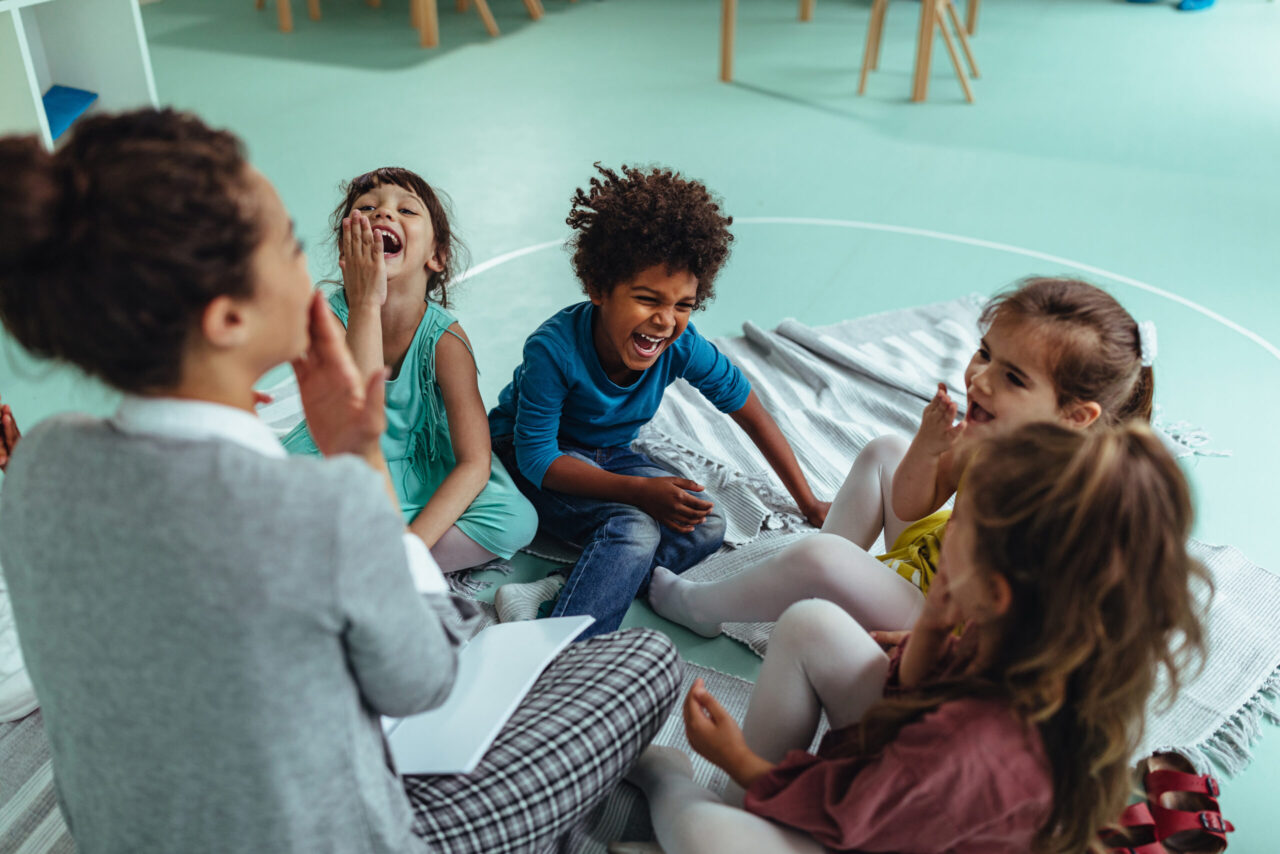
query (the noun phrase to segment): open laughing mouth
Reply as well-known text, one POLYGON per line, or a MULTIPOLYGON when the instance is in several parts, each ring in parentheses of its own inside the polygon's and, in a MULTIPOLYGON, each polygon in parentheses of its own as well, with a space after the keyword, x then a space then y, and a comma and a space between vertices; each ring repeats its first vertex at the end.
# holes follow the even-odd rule
POLYGON ((388 229, 376 227, 373 229, 375 236, 382 238, 383 251, 384 257, 391 257, 399 255, 403 250, 403 244, 398 235, 388 229))
POLYGON ((649 358, 657 354, 665 342, 669 340, 667 337, 655 337, 636 332, 631 336, 631 340, 638 354, 643 358, 649 358))
POLYGON ((993 420, 995 416, 970 399, 966 413, 965 420, 972 423, 987 423, 993 420))

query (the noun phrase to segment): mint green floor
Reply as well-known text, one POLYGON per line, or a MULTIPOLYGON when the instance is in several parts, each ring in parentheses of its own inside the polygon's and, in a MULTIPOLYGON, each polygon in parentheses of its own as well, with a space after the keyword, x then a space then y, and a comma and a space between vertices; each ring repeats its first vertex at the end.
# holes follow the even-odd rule
MULTIPOLYGON (((918 3, 891 2, 881 62, 863 99, 854 95, 870 0, 819 0, 815 22, 799 24, 790 0, 741 0, 736 84, 718 83, 719 3, 714 0, 547 0, 544 20, 530 23, 519 0, 490 0, 504 35, 490 41, 476 18, 441 0, 442 48, 420 51, 407 24, 407 0, 388 0, 376 11, 355 0, 324 0, 325 20, 312 23, 295 1, 296 33, 285 36, 247 0, 163 0, 144 11, 160 98, 234 130, 247 140, 253 160, 276 184, 311 245, 312 272, 323 278, 335 270, 323 227, 340 179, 379 165, 404 164, 453 194, 456 224, 477 263, 563 237, 570 193, 591 176, 591 162, 665 163, 705 180, 738 218, 737 243, 714 304, 695 321, 707 334, 735 334, 746 319, 767 326, 789 316, 814 324, 999 288, 1026 273, 1080 272, 1070 261, 1129 277, 1164 294, 1094 274, 1140 318, 1157 321, 1160 339, 1157 400, 1167 416, 1203 426, 1229 458, 1203 458, 1187 466, 1198 496, 1198 538, 1234 544, 1274 572, 1280 565, 1266 539, 1279 469, 1274 453, 1280 386, 1280 300, 1276 296, 1280 207, 1280 3, 1226 0, 1200 15, 1106 0, 985 0, 974 46, 984 77, 974 84, 978 103, 966 106, 939 43, 928 104, 907 103, 918 3), (1055 256, 1056 261, 930 236, 811 224, 750 222, 750 218, 805 218, 887 224, 973 238, 1055 256), (1191 301, 1243 328, 1233 329, 1183 302, 1191 301)), ((564 252, 552 247, 521 256, 476 275, 458 293, 458 312, 479 354, 482 392, 491 403, 518 360, 522 340, 543 318, 579 296, 564 252)), ((0 389, 25 423, 70 408, 106 411, 112 398, 86 382, 27 363, 7 341, 0 351, 0 389)), ((1268 726, 1250 770, 1225 784, 1224 809, 1237 826, 1232 851, 1277 851, 1265 818, 1280 786, 1280 727, 1268 726)), ((754 678, 759 662, 733 641, 696 639, 636 604, 627 622, 668 630, 689 659, 754 678)), ((517 578, 534 578, 546 565, 529 559, 518 566, 517 578)))

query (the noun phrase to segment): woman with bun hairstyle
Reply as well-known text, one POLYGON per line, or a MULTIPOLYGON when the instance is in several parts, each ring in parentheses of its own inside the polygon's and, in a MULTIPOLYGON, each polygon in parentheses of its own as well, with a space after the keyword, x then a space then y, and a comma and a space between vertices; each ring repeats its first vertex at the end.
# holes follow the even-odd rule
POLYGON ((75 366, 124 394, 112 417, 58 416, 27 430, 6 470, 0 525, 0 553, 30 674, 43 710, 61 809, 80 852, 472 852, 545 850, 605 796, 666 717, 679 681, 679 662, 670 641, 646 629, 611 634, 577 645, 550 664, 473 773, 402 779, 388 763, 379 716, 405 716, 440 705, 452 690, 461 633, 475 606, 451 596, 423 541, 405 531, 378 441, 385 426, 382 371, 361 375, 343 341, 342 328, 313 290, 303 252, 281 200, 232 135, 175 111, 147 111, 85 119, 60 151, 50 155, 32 138, 1 139, 0 321, 33 354, 75 366), (254 383, 271 367, 292 359, 310 429, 324 458, 290 457, 254 412, 254 383))

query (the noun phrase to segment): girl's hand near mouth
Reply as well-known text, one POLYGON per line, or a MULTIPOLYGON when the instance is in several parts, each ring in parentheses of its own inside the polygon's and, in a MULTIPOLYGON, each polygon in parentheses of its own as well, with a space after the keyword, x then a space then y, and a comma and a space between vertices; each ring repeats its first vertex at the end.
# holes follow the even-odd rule
POLYGON ((351 215, 343 220, 339 263, 349 304, 353 307, 362 304, 370 304, 380 307, 387 303, 388 285, 382 235, 374 233, 370 220, 361 211, 352 211, 351 215))

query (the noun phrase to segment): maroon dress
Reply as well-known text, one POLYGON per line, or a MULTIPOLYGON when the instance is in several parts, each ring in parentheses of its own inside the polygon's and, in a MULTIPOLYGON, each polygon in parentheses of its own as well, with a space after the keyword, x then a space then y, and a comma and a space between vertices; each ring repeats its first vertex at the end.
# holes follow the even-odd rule
MULTIPOLYGON (((895 740, 873 757, 852 757, 841 747, 856 731, 851 727, 827 733, 815 755, 793 750, 771 772, 757 780, 746 792, 746 810, 808 834, 827 847, 842 851, 893 852, 900 854, 1027 854, 1033 838, 1050 816, 1053 794, 1051 771, 1037 727, 1022 723, 1002 699, 963 699, 946 703, 901 730, 895 740)), ((954 643, 940 663, 940 673, 955 670, 954 643)), ((887 690, 896 689, 898 655, 894 655, 887 690)))

